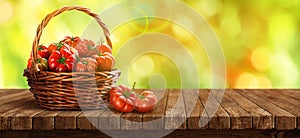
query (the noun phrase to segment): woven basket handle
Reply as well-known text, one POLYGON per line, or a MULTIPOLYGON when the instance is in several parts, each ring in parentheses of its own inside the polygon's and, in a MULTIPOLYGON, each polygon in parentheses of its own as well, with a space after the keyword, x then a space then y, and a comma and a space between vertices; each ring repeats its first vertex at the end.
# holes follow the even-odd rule
POLYGON ((109 39, 110 33, 106 26, 100 18, 98 14, 94 13, 89 9, 85 7, 79 6, 66 6, 54 11, 46 16, 39 25, 36 32, 36 35, 33 42, 32 49, 33 63, 34 71, 35 72, 39 71, 36 61, 37 61, 37 54, 39 42, 42 34, 43 30, 47 25, 52 18, 66 11, 75 10, 81 11, 93 17, 98 23, 103 30, 104 34, 106 38, 107 43, 112 49, 112 44, 110 38, 109 39))

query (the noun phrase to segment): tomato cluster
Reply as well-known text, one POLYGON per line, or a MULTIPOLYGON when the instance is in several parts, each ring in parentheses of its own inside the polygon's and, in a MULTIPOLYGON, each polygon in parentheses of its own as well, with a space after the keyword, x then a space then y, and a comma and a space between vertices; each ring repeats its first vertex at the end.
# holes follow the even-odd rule
POLYGON ((124 112, 132 112, 134 109, 139 112, 150 112, 154 107, 157 103, 157 101, 156 97, 153 92, 149 91, 144 91, 138 95, 132 90, 135 88, 130 89, 127 87, 123 85, 119 85, 118 87, 113 87, 110 91, 110 97, 109 101, 113 108, 117 110, 117 111, 124 112))
MULTIPOLYGON (((52 43, 48 46, 42 45, 38 46, 38 57, 36 63, 38 64, 38 68, 42 71, 66 72, 70 72, 74 71, 79 72, 83 72, 106 71, 112 71, 115 61, 115 59, 112 54, 112 48, 104 44, 95 44, 93 41, 76 37, 70 36, 66 36, 65 38, 57 43, 52 43)), ((28 61, 27 68, 31 68, 32 64, 32 57, 28 61)))

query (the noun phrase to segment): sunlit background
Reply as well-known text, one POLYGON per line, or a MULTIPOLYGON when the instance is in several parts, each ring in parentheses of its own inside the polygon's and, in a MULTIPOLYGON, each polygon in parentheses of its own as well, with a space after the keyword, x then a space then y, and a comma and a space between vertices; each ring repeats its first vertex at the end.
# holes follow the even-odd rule
MULTIPOLYGON (((210 23, 219 39, 225 54, 227 70, 227 88, 300 88, 300 30, 300 0, 252 0, 248 1, 228 0, 180 0, 188 5, 201 15, 210 23)), ((35 34, 36 28, 40 22, 48 13, 65 5, 80 5, 88 7, 98 13, 122 1, 122 0, 37 0, 30 1, 25 0, 0 0, 0 88, 28 88, 26 78, 22 77, 23 70, 26 66, 27 60, 31 50, 31 45, 35 34)), ((200 88, 210 88, 212 76, 209 62, 207 56, 200 43, 195 39, 193 35, 180 26, 174 23, 159 19, 152 19, 145 24, 145 21, 137 20, 126 23, 113 30, 111 36, 114 46, 113 54, 116 54, 128 39, 144 33, 154 32, 163 33, 171 36, 184 45, 191 54, 196 63, 198 74, 201 79, 200 88)), ((155 54, 147 54, 140 57, 131 65, 129 75, 129 82, 137 81, 139 87, 149 87, 149 77, 156 73, 160 73, 165 76, 167 83, 167 87, 179 87, 180 83, 180 77, 175 65, 167 58, 161 55, 155 54)), ((92 19, 89 17, 75 12, 71 12, 66 14, 61 15, 50 22, 46 29, 41 41, 45 44, 62 39, 66 35, 81 35, 85 28, 92 19)))

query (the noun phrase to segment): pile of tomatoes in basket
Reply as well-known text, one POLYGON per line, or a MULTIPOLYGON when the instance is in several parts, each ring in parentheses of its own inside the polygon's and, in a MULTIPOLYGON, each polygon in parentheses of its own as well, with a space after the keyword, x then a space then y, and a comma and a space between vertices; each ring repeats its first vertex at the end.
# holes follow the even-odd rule
MULTIPOLYGON (((64 39, 56 43, 52 43, 48 46, 40 45, 38 47, 38 52, 37 50, 38 57, 36 62, 38 66, 38 68, 42 71, 65 72, 85 72, 106 71, 112 71, 115 61, 115 59, 112 54, 112 48, 104 44, 95 44, 92 40, 82 39, 78 37, 66 36, 64 39)), ((32 56, 28 61, 27 68, 31 68, 32 64, 32 56)))

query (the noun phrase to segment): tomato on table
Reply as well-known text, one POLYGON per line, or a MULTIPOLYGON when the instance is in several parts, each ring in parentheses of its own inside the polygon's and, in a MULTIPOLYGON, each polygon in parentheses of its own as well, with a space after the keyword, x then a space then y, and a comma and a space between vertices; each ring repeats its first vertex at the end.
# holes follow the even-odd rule
POLYGON ((153 92, 149 91, 144 91, 138 96, 137 97, 137 98, 135 102, 135 109, 139 112, 150 112, 154 107, 157 103, 157 99, 153 92))
POLYGON ((136 97, 136 94, 127 87, 123 86, 125 85, 120 85, 117 87, 113 87, 110 91, 110 98, 109 102, 117 111, 124 112, 132 112, 134 109, 134 105, 136 97))

